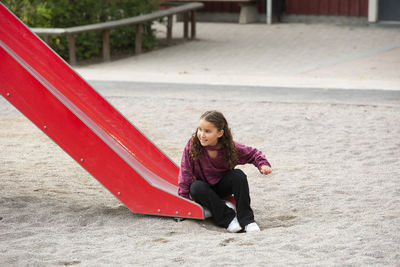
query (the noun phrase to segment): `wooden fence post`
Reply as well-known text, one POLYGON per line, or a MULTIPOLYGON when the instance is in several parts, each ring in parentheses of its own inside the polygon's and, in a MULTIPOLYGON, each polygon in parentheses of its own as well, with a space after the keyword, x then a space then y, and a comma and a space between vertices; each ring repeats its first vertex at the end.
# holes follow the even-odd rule
POLYGON ((191 39, 195 39, 196 37, 196 12, 197 11, 193 10, 191 12, 191 39))
POLYGON ((167 28, 167 44, 170 45, 172 37, 172 29, 173 21, 173 17, 171 14, 169 17, 168 15, 167 28))
POLYGON ((188 30, 189 16, 188 12, 186 12, 183 14, 184 26, 184 39, 188 39, 188 30))
POLYGON ((46 44, 50 45, 50 36, 49 35, 45 35, 43 36, 45 43, 48 43, 46 44))
POLYGON ((105 29, 103 32, 103 60, 105 61, 109 61, 110 59, 110 31, 109 29, 105 29))
POLYGON ((72 65, 76 65, 77 61, 76 59, 75 42, 75 35, 73 34, 68 34, 67 39, 68 39, 69 55, 69 63, 72 65))
POLYGON ((135 42, 135 52, 136 54, 140 54, 142 50, 142 40, 143 24, 140 23, 136 25, 135 42))

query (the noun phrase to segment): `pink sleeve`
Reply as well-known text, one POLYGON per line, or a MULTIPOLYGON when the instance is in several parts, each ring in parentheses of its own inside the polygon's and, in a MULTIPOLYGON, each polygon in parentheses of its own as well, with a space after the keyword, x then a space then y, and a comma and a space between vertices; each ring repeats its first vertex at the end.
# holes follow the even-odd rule
POLYGON ((250 163, 257 167, 259 169, 261 166, 266 165, 270 167, 272 166, 270 164, 263 153, 259 150, 258 149, 243 145, 239 143, 235 142, 235 145, 237 149, 238 153, 239 160, 238 164, 245 164, 250 163))
POLYGON ((183 197, 190 199, 189 193, 190 189, 190 186, 193 181, 193 160, 191 159, 189 151, 190 151, 191 139, 190 139, 184 149, 181 162, 180 170, 178 178, 178 194, 183 197))

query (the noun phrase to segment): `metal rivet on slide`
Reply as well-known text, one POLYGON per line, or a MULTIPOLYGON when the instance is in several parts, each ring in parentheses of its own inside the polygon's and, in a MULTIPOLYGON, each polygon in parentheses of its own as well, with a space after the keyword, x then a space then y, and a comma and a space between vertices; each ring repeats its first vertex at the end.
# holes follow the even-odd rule
POLYGON ((47 126, 45 124, 44 129, 47 129, 47 126))
POLYGON ((191 216, 191 212, 189 212, 188 215, 191 216))
POLYGON ((82 158, 79 160, 82 162, 84 162, 84 159, 82 158))
POLYGON ((10 95, 10 93, 6 93, 6 96, 9 97, 10 95))
POLYGON ((161 211, 162 210, 158 209, 157 212, 160 213, 161 211))
POLYGON ((119 197, 121 194, 121 192, 118 192, 119 197))
POLYGON ((178 210, 177 212, 176 210, 176 214, 179 214, 178 210))

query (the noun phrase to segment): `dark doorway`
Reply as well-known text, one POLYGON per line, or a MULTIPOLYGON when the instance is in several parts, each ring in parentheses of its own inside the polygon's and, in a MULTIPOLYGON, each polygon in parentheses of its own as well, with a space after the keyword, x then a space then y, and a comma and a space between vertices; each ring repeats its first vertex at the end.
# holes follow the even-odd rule
POLYGON ((380 21, 400 21, 400 1, 398 0, 380 0, 378 6, 378 17, 380 21))

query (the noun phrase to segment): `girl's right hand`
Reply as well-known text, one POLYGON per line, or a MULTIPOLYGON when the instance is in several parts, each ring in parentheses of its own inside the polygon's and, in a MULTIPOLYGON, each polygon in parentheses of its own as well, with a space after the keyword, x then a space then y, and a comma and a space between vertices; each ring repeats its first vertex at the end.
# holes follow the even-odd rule
POLYGON ((266 165, 262 165, 264 166, 261 166, 260 170, 259 170, 261 174, 267 175, 271 173, 272 172, 272 168, 266 165))

